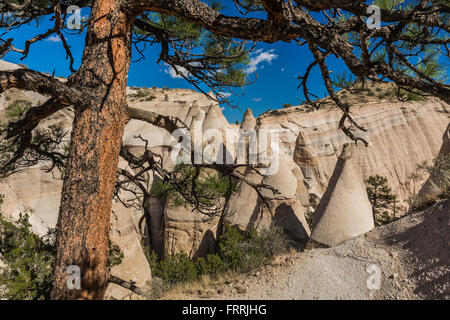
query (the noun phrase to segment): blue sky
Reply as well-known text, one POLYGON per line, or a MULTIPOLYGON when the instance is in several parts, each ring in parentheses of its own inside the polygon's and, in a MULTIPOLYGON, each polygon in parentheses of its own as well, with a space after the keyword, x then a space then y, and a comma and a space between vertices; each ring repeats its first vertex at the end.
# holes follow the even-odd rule
MULTIPOLYGON (((269 109, 279 109, 283 104, 288 103, 295 105, 300 104, 300 100, 304 100, 302 91, 297 89, 299 83, 295 76, 303 73, 312 60, 312 55, 306 47, 300 47, 294 43, 279 42, 274 44, 259 43, 251 57, 251 65, 257 76, 256 82, 243 88, 239 96, 232 96, 233 103, 238 105, 239 109, 233 109, 224 105, 224 113, 230 122, 240 121, 245 110, 250 107, 256 116, 269 109)), ((181 88, 194 88, 186 80, 175 77, 163 63, 157 64, 159 46, 152 46, 145 51, 146 59, 142 61, 132 63, 130 68, 128 86, 135 86, 181 88)), ((43 72, 51 73, 55 70, 55 75, 67 77, 70 73, 68 60, 65 60, 65 52, 61 43, 55 36, 32 45, 29 55, 26 59, 20 61, 21 55, 16 53, 11 53, 3 59, 16 63, 23 63, 30 68, 43 72)), ((37 27, 35 22, 9 34, 14 38, 14 45, 19 48, 23 48, 26 40, 51 28, 53 24, 45 19, 37 27)), ((80 64, 84 41, 84 34, 74 34, 66 37, 76 61, 75 68, 80 64)), ((316 68, 310 78, 309 84, 314 93, 320 97, 326 96, 326 92, 319 72, 316 68)), ((330 59, 329 68, 336 73, 342 68, 340 61, 330 59)), ((134 53, 132 59, 137 59, 138 55, 134 53)), ((83 11, 83 15, 87 15, 88 11, 83 11)), ((230 11, 225 13, 236 14, 230 11)))

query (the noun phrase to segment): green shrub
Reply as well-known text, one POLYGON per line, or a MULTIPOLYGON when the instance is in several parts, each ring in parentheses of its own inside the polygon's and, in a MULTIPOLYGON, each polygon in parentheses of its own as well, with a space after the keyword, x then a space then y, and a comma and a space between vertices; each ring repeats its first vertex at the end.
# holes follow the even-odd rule
POLYGON ((191 261, 185 253, 179 253, 174 255, 168 256, 163 259, 159 260, 155 252, 149 253, 147 247, 146 256, 154 277, 160 279, 170 286, 177 283, 197 280, 200 275, 210 275, 215 276, 228 270, 232 270, 243 273, 253 270, 273 260, 276 255, 283 253, 287 251, 287 244, 284 233, 280 228, 273 226, 267 230, 263 230, 259 235, 254 228, 246 232, 241 232, 234 228, 229 226, 225 226, 225 230, 223 235, 219 237, 217 244, 217 252, 213 254, 209 254, 205 257, 200 257, 195 261, 191 261))
POLYGON ((0 287, 4 287, 4 292, 0 291, 0 298, 11 300, 27 300, 50 299, 50 294, 52 281, 54 254, 54 232, 50 231, 45 237, 39 237, 31 232, 31 225, 29 222, 29 216, 26 212, 23 216, 21 213, 17 226, 7 221, 0 214, 0 252, 8 266, 0 269, 0 287))
POLYGON ((131 97, 138 98, 143 98, 147 96, 148 95, 147 91, 143 89, 139 89, 135 94, 130 95, 131 97))
POLYGON ((286 240, 283 232, 280 228, 273 226, 270 229, 261 231, 259 235, 255 229, 251 229, 245 233, 241 233, 235 228, 226 225, 224 235, 219 238, 217 252, 229 269, 240 272, 247 272, 257 268, 264 264, 269 262, 278 254, 285 252, 287 247, 286 240))
POLYGON ((124 256, 124 254, 120 247, 114 244, 110 241, 109 243, 108 262, 108 266, 111 267, 119 265, 122 263, 124 256))
POLYGON ((6 114, 8 118, 14 119, 21 118, 31 106, 31 102, 23 100, 17 100, 9 104, 6 108, 6 114))
POLYGON ((446 153, 448 154, 443 154, 439 155, 433 160, 433 164, 427 167, 428 173, 433 176, 434 182, 440 186, 442 190, 442 197, 448 199, 450 195, 450 154, 446 153))
POLYGON ((377 96, 378 98, 383 99, 388 98, 390 97, 389 93, 385 92, 380 92, 377 96))
POLYGON ((216 275, 220 273, 224 272, 228 269, 227 265, 226 265, 218 254, 208 254, 205 258, 201 257, 197 259, 196 263, 196 267, 198 275, 208 274, 209 275, 216 275))
POLYGON ((219 237, 219 240, 217 245, 218 253, 221 258, 229 269, 237 270, 244 264, 245 254, 246 254, 243 249, 243 244, 250 241, 255 237, 254 230, 244 233, 239 232, 236 228, 233 228, 229 226, 225 226, 225 231, 223 235, 219 237))
POLYGON ((160 278, 166 282, 173 284, 181 282, 193 281, 197 279, 197 270, 194 262, 190 260, 186 253, 183 252, 178 254, 168 256, 164 259, 159 262, 154 270, 152 270, 154 276, 160 278))

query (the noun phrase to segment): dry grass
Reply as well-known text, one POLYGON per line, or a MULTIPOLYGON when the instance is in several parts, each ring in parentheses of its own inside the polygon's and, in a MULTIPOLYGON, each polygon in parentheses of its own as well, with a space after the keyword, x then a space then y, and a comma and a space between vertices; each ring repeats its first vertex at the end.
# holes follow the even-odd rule
POLYGON ((219 274, 216 276, 202 275, 199 280, 191 282, 177 284, 165 292, 161 299, 166 300, 180 300, 189 299, 189 297, 193 295, 197 296, 201 298, 208 298, 212 296, 217 293, 219 289, 225 285, 233 282, 239 277, 238 273, 231 271, 227 271, 227 272, 219 274))

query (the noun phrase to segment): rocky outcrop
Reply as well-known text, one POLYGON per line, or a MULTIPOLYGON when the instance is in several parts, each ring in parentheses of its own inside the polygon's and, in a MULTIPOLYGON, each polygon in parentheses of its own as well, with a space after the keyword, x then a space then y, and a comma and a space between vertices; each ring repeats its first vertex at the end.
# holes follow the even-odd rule
MULTIPOLYGON (((140 239, 136 231, 129 209, 125 208, 122 204, 116 203, 113 207, 111 221, 111 235, 110 240, 113 245, 117 245, 123 252, 124 256, 120 264, 112 267, 111 274, 124 280, 134 282, 139 287, 144 287, 151 279, 151 271, 147 260, 143 252, 140 239)), ((136 299, 141 298, 137 295, 133 294, 128 290, 111 282, 108 287, 104 297, 107 299, 114 299, 118 300, 127 299, 136 299)))
MULTIPOLYGON (((375 101, 368 103, 355 102, 351 107, 351 111, 355 119, 368 130, 364 133, 355 132, 370 142, 367 148, 357 148, 353 156, 357 168, 361 173, 364 179, 376 174, 387 177, 391 189, 396 191, 400 201, 405 201, 415 190, 419 190, 424 181, 411 181, 408 177, 416 171, 416 166, 424 161, 431 162, 438 152, 442 142, 441 137, 449 122, 448 105, 439 100, 431 98, 429 100, 418 102, 375 101)), ((327 184, 335 167, 340 150, 349 140, 338 128, 339 121, 342 115, 339 110, 329 107, 324 107, 315 111, 306 111, 299 106, 271 114, 269 113, 258 117, 262 127, 281 130, 280 137, 282 150, 292 158, 302 170, 310 191, 320 196, 319 190, 327 184)))
POLYGON ((0 194, 4 194, 4 200, 1 210, 7 219, 11 221, 16 221, 19 217, 19 213, 27 211, 30 215, 31 228, 33 232, 41 236, 47 233, 48 229, 56 226, 60 200, 61 195, 62 181, 56 178, 50 173, 45 172, 42 167, 36 167, 21 171, 0 180, 0 194))
POLYGON ((326 188, 327 180, 320 165, 318 156, 309 139, 304 132, 300 130, 296 141, 294 150, 293 159, 297 163, 303 174, 304 180, 308 186, 309 192, 314 194, 321 195, 326 188))
POLYGON ((240 126, 240 128, 243 132, 247 132, 252 130, 255 129, 256 125, 257 125, 257 121, 253 114, 251 109, 249 107, 245 112, 243 118, 243 120, 240 126))
POLYGON ((317 208, 313 215, 314 227, 311 237, 312 240, 328 246, 335 246, 345 241, 367 232, 374 228, 374 222, 372 212, 372 208, 368 198, 365 185, 362 178, 355 168, 355 164, 352 160, 352 152, 349 144, 345 144, 342 152, 337 162, 336 167, 331 177, 326 191, 321 199, 317 208))
POLYGON ((271 186, 279 192, 275 196, 271 190, 266 190, 262 191, 263 195, 268 199, 274 199, 263 202, 253 187, 243 181, 238 182, 238 191, 231 196, 229 207, 229 215, 224 218, 225 223, 236 227, 240 230, 244 231, 254 228, 257 230, 267 229, 273 224, 283 229, 294 245, 300 248, 304 248, 309 238, 310 231, 305 216, 307 202, 296 195, 298 191, 306 191, 302 183, 297 180, 292 170, 289 166, 285 158, 280 156, 277 173, 263 178, 259 175, 247 168, 242 174, 250 181, 255 184, 263 183, 271 186))
POLYGON ((191 258, 195 258, 199 256, 205 256, 206 254, 214 252, 219 224, 219 217, 210 218, 194 210, 190 207, 180 206, 175 205, 169 200, 165 207, 164 218, 164 256, 171 255, 182 252, 186 253, 191 258))
POLYGON ((218 104, 212 104, 211 105, 205 117, 202 128, 204 132, 211 129, 222 130, 228 127, 229 127, 229 125, 226 119, 223 115, 218 104))
POLYGON ((450 176, 449 168, 450 166, 450 122, 443 135, 443 140, 441 148, 437 156, 437 161, 433 170, 430 176, 426 182, 423 186, 418 194, 418 203, 426 203, 430 201, 434 201, 444 192, 443 188, 448 187, 450 176), (436 166, 441 167, 437 168, 436 166))

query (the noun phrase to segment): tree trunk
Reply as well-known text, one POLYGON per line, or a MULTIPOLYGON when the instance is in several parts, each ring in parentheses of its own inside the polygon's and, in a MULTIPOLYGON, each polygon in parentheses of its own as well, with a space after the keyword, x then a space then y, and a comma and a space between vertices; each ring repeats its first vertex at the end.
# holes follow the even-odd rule
POLYGON ((94 95, 87 97, 85 105, 75 107, 75 116, 68 160, 64 180, 57 229, 57 247, 52 294, 52 299, 102 299, 106 290, 108 275, 107 257, 109 249, 110 219, 113 193, 123 132, 127 117, 125 112, 126 102, 126 90, 131 48, 131 33, 132 17, 120 9, 120 0, 97 0, 92 8, 81 67, 71 80, 76 84, 94 88, 94 95), (72 265, 79 267, 81 272, 81 289, 70 289, 67 283, 70 276, 67 268, 72 265))

